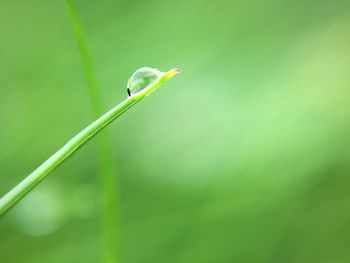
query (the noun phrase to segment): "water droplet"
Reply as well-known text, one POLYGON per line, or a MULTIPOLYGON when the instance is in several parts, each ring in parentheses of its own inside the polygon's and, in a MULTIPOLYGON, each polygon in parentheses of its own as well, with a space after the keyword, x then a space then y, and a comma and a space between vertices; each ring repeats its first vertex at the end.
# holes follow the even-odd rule
POLYGON ((138 93, 150 86, 153 83, 159 79, 163 74, 163 73, 156 69, 147 67, 143 67, 139 69, 130 77, 129 81, 128 79, 127 89, 129 97, 138 93))

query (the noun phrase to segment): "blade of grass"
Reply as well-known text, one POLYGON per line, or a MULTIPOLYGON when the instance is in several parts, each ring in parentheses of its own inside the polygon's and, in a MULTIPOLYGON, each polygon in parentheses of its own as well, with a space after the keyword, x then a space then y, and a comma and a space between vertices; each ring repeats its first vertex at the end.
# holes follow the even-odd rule
POLYGON ((108 111, 93 122, 75 136, 36 169, 0 199, 0 217, 6 214, 18 202, 46 177, 52 171, 61 164, 87 142, 107 126, 129 109, 145 97, 158 88, 165 82, 180 72, 178 69, 172 69, 162 75, 159 79, 143 90, 127 98, 116 106, 108 111))
MULTIPOLYGON (((99 138, 97 146, 101 177, 102 209, 102 216, 103 240, 104 262, 109 263, 119 263, 118 256, 118 190, 115 167, 113 165, 111 143, 107 134, 104 134, 99 138)), ((99 116, 102 112, 102 100, 94 72, 94 68, 82 24, 77 11, 74 0, 65 0, 66 9, 69 16, 80 55, 81 60, 86 83, 87 92, 90 98, 90 101, 93 113, 95 117, 99 116)))

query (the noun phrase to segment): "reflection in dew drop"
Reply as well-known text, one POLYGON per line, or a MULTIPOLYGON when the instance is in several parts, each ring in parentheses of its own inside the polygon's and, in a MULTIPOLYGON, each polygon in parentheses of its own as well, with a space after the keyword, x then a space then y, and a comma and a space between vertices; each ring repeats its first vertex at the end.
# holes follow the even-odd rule
POLYGON ((42 189, 34 191, 21 201, 15 208, 12 213, 12 219, 14 223, 18 230, 25 234, 32 236, 40 236, 49 234, 55 231, 62 225, 65 220, 65 210, 63 202, 57 195, 51 188, 47 189, 42 189))
POLYGON ((147 67, 143 67, 139 69, 130 77, 129 81, 128 79, 127 89, 129 97, 136 94, 149 86, 160 78, 163 74, 163 73, 156 69, 151 68, 147 67))

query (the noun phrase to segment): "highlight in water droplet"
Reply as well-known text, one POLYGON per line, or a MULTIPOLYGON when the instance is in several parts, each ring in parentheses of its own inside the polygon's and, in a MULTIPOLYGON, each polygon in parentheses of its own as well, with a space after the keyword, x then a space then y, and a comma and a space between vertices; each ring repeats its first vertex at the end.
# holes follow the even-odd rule
POLYGON ((138 93, 150 86, 153 83, 159 79, 164 73, 156 69, 147 67, 143 67, 139 69, 129 78, 127 86, 127 90, 129 97, 138 93))

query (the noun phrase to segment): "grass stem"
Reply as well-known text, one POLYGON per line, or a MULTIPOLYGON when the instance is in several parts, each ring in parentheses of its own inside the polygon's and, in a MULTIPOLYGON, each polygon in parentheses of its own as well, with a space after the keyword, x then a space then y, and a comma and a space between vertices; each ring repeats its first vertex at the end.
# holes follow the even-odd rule
MULTIPOLYGON (((113 158, 110 139, 107 133, 103 133, 97 141, 97 147, 101 178, 102 219, 103 247, 104 263, 115 263, 119 262, 118 255, 118 202, 118 187, 115 167, 113 163, 113 158)), ((74 0, 66 0, 66 9, 69 16, 77 45, 80 55, 83 71, 85 78, 87 92, 90 98, 90 102, 94 117, 99 116, 102 112, 102 102, 101 93, 98 87, 92 60, 83 28, 82 24, 77 11, 74 0)))
POLYGON ((81 147, 117 118, 133 106, 160 86, 166 81, 171 78, 180 71, 177 69, 172 69, 162 75, 159 79, 143 90, 132 96, 127 98, 119 104, 105 113, 89 125, 70 140, 60 149, 12 189, 0 199, 0 217, 4 215, 8 211, 37 185, 44 179, 46 178, 48 174, 61 164, 81 147))

